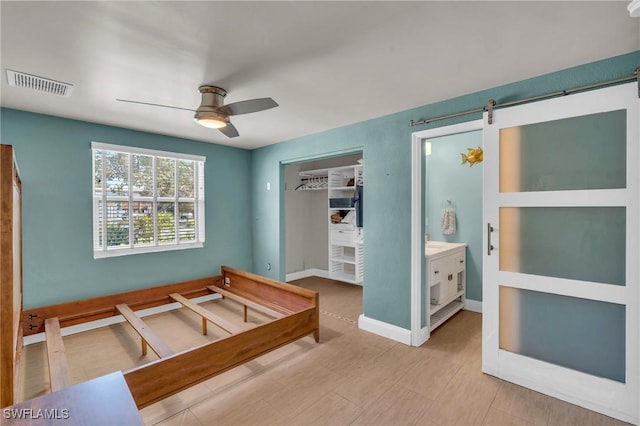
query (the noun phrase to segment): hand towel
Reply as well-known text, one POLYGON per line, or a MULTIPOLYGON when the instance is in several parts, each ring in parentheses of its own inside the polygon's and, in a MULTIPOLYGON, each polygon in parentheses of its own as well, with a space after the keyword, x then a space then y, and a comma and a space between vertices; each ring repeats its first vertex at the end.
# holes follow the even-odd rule
POLYGON ((456 214, 454 208, 443 208, 441 214, 441 230, 444 235, 450 235, 456 233, 456 214))

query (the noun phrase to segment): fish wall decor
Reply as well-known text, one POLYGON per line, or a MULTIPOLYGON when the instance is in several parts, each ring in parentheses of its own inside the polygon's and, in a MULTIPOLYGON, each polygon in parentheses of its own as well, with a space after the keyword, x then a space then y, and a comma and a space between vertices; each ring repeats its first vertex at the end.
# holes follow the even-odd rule
POLYGON ((481 147, 477 148, 468 148, 467 154, 461 153, 462 160, 462 164, 469 163, 470 167, 477 163, 483 162, 483 151, 481 147))

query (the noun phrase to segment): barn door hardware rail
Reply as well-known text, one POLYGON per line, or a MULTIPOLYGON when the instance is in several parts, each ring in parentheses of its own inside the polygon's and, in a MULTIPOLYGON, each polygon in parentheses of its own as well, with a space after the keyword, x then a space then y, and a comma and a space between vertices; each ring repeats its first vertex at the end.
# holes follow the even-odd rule
POLYGON ((486 106, 471 109, 464 111, 435 117, 426 119, 416 120, 411 120, 409 124, 411 127, 448 119, 487 111, 488 113, 488 124, 493 124, 493 113, 495 109, 508 107, 536 101, 548 99, 556 97, 564 96, 576 93, 630 82, 635 80, 638 84, 638 96, 640 99, 640 67, 635 69, 632 75, 615 79, 605 81, 549 93, 541 95, 520 99, 502 103, 498 103, 492 99, 488 101, 486 106))

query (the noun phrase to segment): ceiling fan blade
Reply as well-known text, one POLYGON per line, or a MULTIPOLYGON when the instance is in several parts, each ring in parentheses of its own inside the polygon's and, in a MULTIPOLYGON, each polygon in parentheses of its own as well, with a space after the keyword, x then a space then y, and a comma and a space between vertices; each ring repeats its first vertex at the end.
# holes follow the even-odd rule
POLYGON ((218 110, 228 115, 237 115, 244 114, 261 111, 279 106, 272 98, 257 98, 259 99, 254 99, 242 101, 224 105, 218 108, 220 109, 218 110))
POLYGON ((217 129, 228 137, 231 138, 239 136, 239 134, 237 130, 233 124, 229 123, 224 127, 217 129))
POLYGON ((145 102, 137 101, 122 99, 116 99, 116 101, 124 102, 129 103, 139 104, 153 106, 163 107, 167 108, 176 109, 194 112, 196 110, 174 106, 159 104, 145 102))

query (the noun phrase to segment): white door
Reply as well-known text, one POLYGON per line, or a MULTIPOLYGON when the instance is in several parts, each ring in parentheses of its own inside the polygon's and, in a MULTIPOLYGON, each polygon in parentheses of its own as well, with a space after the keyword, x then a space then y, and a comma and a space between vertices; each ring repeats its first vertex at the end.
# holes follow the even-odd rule
POLYGON ((639 313, 639 197, 640 138, 638 128, 640 113, 637 83, 618 86, 494 111, 494 124, 485 124, 484 207, 483 322, 483 372, 626 421, 639 423, 639 313))

